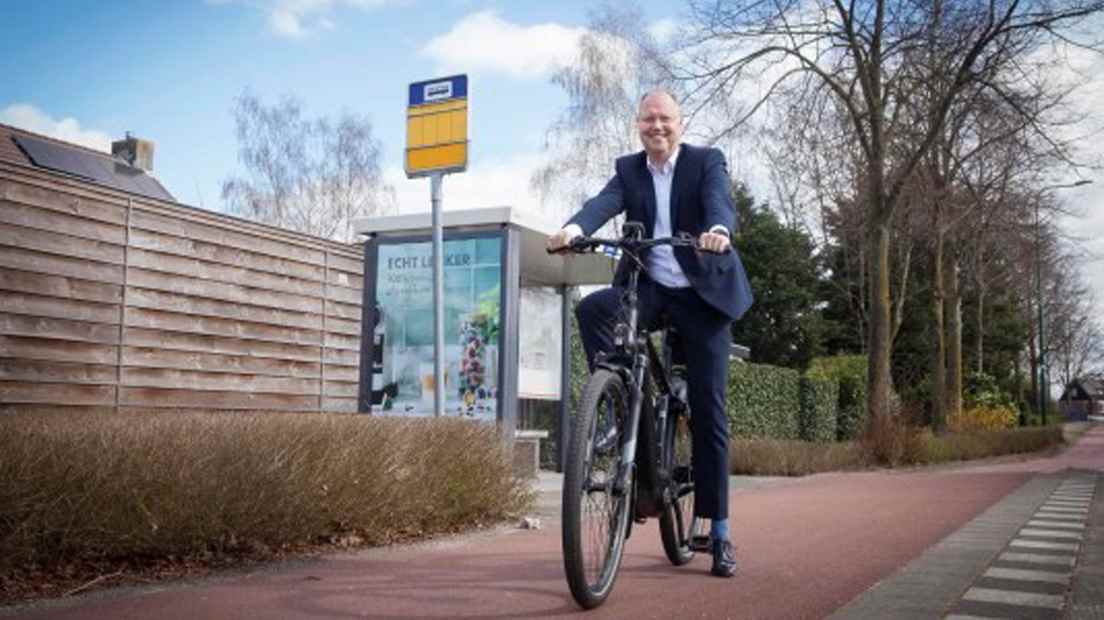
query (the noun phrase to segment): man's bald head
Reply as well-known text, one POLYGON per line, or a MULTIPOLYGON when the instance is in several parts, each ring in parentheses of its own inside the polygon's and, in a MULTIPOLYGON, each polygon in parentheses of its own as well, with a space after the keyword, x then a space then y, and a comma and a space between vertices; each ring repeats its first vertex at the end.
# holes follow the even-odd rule
POLYGON ((678 111, 679 118, 681 121, 681 110, 677 99, 672 92, 664 88, 657 88, 648 91, 641 96, 638 114, 643 110, 646 102, 657 99, 664 99, 674 106, 674 110, 678 111))
POLYGON ((643 145, 649 159, 658 166, 664 164, 679 146, 682 133, 682 120, 678 102, 670 92, 664 89, 658 89, 647 92, 641 99, 637 119, 638 131, 643 145))

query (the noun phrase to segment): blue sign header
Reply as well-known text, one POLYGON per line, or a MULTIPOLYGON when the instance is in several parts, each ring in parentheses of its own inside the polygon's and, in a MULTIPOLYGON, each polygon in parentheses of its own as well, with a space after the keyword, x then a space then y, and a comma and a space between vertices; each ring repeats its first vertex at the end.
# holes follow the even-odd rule
POLYGON ((458 75, 413 83, 409 85, 409 101, 408 106, 414 106, 432 103, 436 103, 456 99, 467 98, 467 74, 458 75))

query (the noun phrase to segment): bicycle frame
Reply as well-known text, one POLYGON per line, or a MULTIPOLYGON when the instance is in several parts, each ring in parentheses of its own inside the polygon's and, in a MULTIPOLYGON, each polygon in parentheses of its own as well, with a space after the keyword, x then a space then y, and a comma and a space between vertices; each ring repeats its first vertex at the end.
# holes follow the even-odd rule
POLYGON ((612 359, 608 357, 598 359, 595 365, 620 374, 630 388, 629 414, 624 427, 622 456, 612 490, 615 496, 622 496, 628 491, 633 472, 638 473, 634 511, 638 517, 657 516, 672 499, 663 491, 668 477, 657 464, 665 461, 663 441, 667 430, 669 406, 661 406, 657 412, 650 407, 645 411, 645 387, 649 379, 656 382, 657 403, 683 396, 673 393, 670 374, 671 350, 669 339, 669 327, 665 327, 662 359, 649 337, 648 331, 639 327, 639 279, 642 266, 638 260, 633 261, 623 301, 627 311, 626 322, 615 324, 614 335, 615 353, 612 359))

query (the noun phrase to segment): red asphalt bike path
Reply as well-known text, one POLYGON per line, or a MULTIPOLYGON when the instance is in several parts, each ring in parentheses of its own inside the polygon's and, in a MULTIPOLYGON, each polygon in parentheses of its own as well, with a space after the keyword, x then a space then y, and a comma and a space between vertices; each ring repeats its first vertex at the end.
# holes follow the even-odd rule
POLYGON ((702 554, 685 567, 672 567, 663 553, 655 520, 634 527, 618 582, 604 607, 585 613, 574 604, 563 577, 559 521, 546 522, 541 530, 496 530, 425 544, 363 551, 273 567, 251 573, 154 588, 110 591, 65 601, 43 603, 17 612, 15 617, 68 619, 321 618, 546 618, 567 617, 626 618, 822 618, 832 613, 1040 473, 1054 473, 1070 468, 1104 471, 1104 426, 1096 426, 1060 455, 1014 462, 925 469, 821 474, 738 491, 730 495, 730 524, 738 550, 739 574, 731 580, 708 576, 710 558, 702 554))

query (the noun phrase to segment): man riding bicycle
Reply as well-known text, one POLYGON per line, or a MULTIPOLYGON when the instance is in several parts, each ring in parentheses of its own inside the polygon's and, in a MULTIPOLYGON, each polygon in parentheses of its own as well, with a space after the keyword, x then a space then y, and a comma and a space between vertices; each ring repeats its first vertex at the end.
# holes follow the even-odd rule
MULTIPOLYGON (((547 239, 550 252, 566 247, 576 236, 592 234, 614 216, 624 212, 627 220, 643 222, 647 237, 656 238, 688 233, 696 237, 703 252, 687 247, 660 246, 652 249, 639 287, 641 323, 652 327, 665 315, 679 332, 687 370, 687 383, 693 427, 694 516, 711 519, 710 548, 713 555, 711 574, 730 578, 736 571, 735 551, 728 532, 728 426, 725 403, 731 322, 739 319, 753 302, 745 271, 736 253, 728 252, 737 221, 725 159, 720 150, 680 144, 683 128, 679 105, 667 90, 654 90, 642 97, 636 121, 644 151, 616 159, 614 177, 558 232, 547 239)), ((613 327, 620 309, 627 264, 621 264, 612 286, 585 297, 576 309, 585 351, 592 370, 597 353, 613 351, 613 327)))

